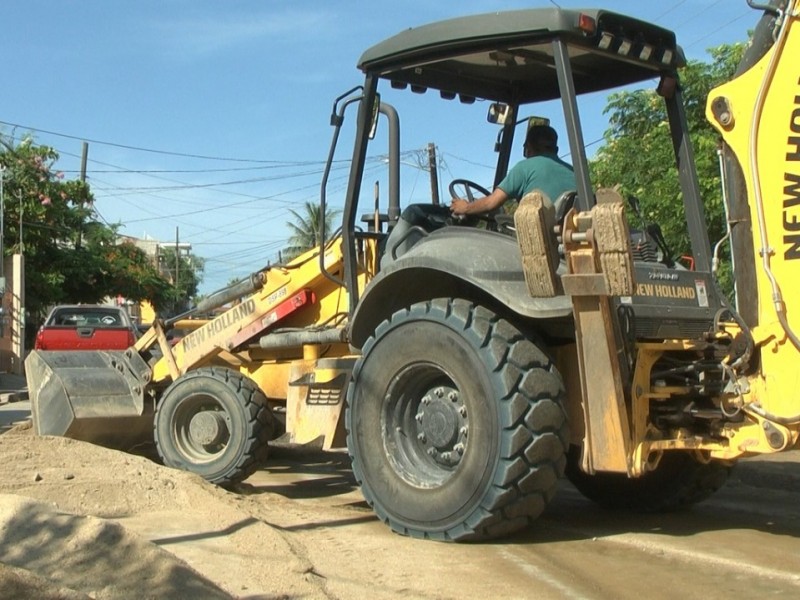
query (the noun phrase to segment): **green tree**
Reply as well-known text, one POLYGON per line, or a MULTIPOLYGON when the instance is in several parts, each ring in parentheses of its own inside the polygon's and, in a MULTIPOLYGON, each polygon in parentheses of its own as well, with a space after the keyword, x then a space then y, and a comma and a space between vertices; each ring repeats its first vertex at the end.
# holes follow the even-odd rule
POLYGON ((178 253, 179 258, 176 265, 176 249, 167 245, 161 247, 159 254, 159 266, 164 278, 170 283, 165 295, 167 300, 162 312, 164 316, 172 316, 188 310, 196 298, 199 286, 202 281, 205 265, 204 260, 192 254, 178 253), (176 269, 177 271, 177 285, 176 282, 176 269))
MULTIPOLYGON (((288 245, 284 250, 284 258, 289 260, 308 250, 320 245, 321 240, 322 224, 321 211, 319 205, 309 202, 305 202, 305 215, 293 210, 289 210, 295 220, 286 224, 292 232, 288 245)), ((330 238, 333 227, 333 219, 340 211, 327 209, 325 215, 324 228, 326 241, 330 238)))
MULTIPOLYGON (((609 128, 604 135, 605 143, 591 162, 593 182, 598 186, 620 185, 622 196, 632 195, 639 198, 643 215, 647 222, 660 224, 675 258, 691 252, 677 172, 664 102, 653 90, 648 89, 610 94, 605 112, 609 117, 609 128)), ((720 138, 705 118, 706 99, 711 89, 732 77, 746 46, 741 43, 710 49, 712 62, 691 61, 680 73, 681 87, 695 157, 700 189, 712 244, 724 236, 726 228, 722 203, 717 152, 720 138)), ((631 225, 637 225, 634 217, 631 225)))
POLYGON ((131 244, 117 242, 116 227, 97 222, 93 208, 93 197, 87 184, 78 180, 67 180, 54 167, 59 155, 51 148, 37 145, 28 136, 15 146, 13 138, 0 135, 0 163, 4 168, 4 216, 3 257, 22 252, 26 262, 26 306, 35 324, 40 320, 50 305, 69 302, 96 302, 107 296, 122 295, 133 300, 149 299, 156 307, 164 303, 169 286, 143 252, 131 244))

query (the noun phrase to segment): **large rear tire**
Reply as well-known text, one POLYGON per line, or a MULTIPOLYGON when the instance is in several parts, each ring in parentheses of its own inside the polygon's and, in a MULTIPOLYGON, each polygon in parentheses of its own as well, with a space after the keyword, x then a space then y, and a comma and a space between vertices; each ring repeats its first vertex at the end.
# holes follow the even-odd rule
POLYGON ((368 503, 394 531, 408 535, 448 541, 486 539, 501 536, 526 527, 538 517, 552 498, 565 467, 568 435, 566 416, 562 405, 563 383, 551 360, 513 325, 486 309, 461 300, 439 299, 396 312, 389 320, 382 323, 364 346, 362 355, 355 365, 348 392, 346 419, 348 449, 356 478, 368 503))
POLYGON ((155 418, 155 440, 158 452, 166 465, 196 473, 212 483, 225 486, 240 482, 248 477, 266 460, 268 452, 267 442, 271 437, 275 422, 264 395, 254 382, 238 372, 226 368, 213 367, 194 370, 180 377, 165 391, 157 408, 155 418))
POLYGON ((628 478, 626 474, 598 472, 591 476, 580 469, 580 447, 571 446, 566 474, 568 478, 583 496, 608 509, 641 512, 669 512, 683 509, 706 499, 723 486, 728 478, 731 468, 717 461, 707 463, 699 461, 692 452, 674 451, 664 453, 656 468, 638 478, 628 478))

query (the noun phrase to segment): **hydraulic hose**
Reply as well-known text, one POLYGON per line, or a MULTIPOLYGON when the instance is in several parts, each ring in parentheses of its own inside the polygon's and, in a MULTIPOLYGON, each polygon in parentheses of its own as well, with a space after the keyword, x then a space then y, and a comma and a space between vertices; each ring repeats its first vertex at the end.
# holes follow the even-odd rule
POLYGON ((341 343, 346 341, 346 333, 344 328, 332 328, 320 330, 305 330, 278 332, 271 333, 262 337, 259 341, 260 347, 266 349, 275 349, 302 346, 312 344, 328 344, 341 343))
POLYGON ((228 302, 250 294, 261 288, 265 284, 267 276, 265 272, 258 272, 252 274, 246 279, 226 288, 224 288, 213 293, 202 301, 195 307, 164 322, 165 329, 171 328, 174 323, 195 314, 209 311, 223 305, 228 302))
POLYGON ((229 287, 214 293, 200 302, 193 310, 193 312, 205 312, 223 305, 228 302, 250 294, 261 288, 266 281, 266 275, 264 272, 252 273, 248 278, 229 287))
POLYGON ((767 420, 781 425, 788 426, 794 425, 800 423, 800 414, 790 417, 782 417, 768 412, 756 404, 751 404, 747 406, 747 410, 757 414, 767 420))

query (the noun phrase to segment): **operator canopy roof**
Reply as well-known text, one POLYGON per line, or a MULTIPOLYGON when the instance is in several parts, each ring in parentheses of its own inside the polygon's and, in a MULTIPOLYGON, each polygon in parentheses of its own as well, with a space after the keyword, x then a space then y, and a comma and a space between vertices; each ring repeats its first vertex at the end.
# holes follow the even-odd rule
POLYGON ((493 13, 446 20, 406 30, 368 49, 361 57, 358 66, 361 70, 391 81, 394 88, 411 87, 413 91, 439 90, 444 98, 459 96, 465 101, 476 98, 513 103, 526 103, 558 98, 559 92, 552 41, 559 38, 567 43, 577 94, 612 88, 657 77, 664 72, 672 72, 686 61, 673 32, 646 22, 603 10, 568 10, 548 8, 493 13))

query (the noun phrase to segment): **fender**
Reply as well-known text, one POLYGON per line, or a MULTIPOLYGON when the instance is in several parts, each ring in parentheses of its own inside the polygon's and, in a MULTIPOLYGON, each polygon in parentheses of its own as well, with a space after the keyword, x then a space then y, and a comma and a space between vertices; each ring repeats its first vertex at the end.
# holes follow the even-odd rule
POLYGON ((351 319, 350 341, 353 346, 360 348, 378 324, 397 310, 414 303, 438 297, 489 298, 525 318, 544 319, 572 316, 572 304, 569 297, 533 298, 528 293, 522 270, 520 252, 515 239, 510 236, 485 230, 451 226, 431 232, 417 241, 403 254, 388 262, 366 288, 351 319))

